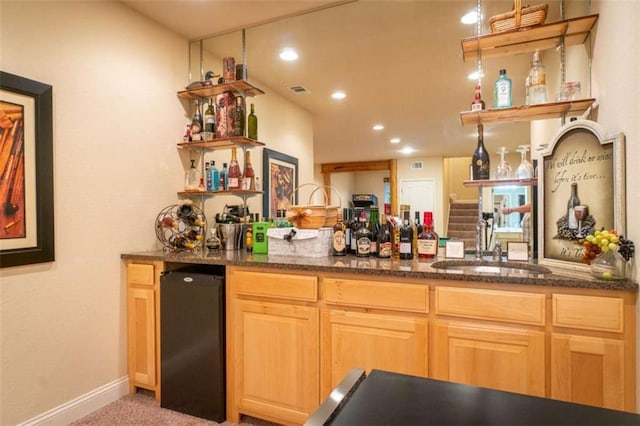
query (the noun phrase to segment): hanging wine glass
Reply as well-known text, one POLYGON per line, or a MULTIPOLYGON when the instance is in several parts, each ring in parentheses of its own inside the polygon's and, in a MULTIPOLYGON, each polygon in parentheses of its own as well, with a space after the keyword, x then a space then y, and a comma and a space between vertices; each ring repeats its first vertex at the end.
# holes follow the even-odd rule
POLYGON ((495 179, 508 179, 511 177, 512 169, 511 167, 505 159, 505 154, 508 152, 506 146, 500 146, 498 152, 500 155, 500 162, 496 168, 495 179))
POLYGON ((531 163, 526 159, 526 154, 529 149, 528 145, 519 145, 517 151, 521 153, 521 162, 516 170, 515 177, 519 179, 529 179, 534 177, 534 169, 531 163))

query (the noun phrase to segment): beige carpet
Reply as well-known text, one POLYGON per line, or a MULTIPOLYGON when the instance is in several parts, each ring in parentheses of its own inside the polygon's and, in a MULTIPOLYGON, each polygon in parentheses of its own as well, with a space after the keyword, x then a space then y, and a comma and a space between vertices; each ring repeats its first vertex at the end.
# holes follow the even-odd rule
MULTIPOLYGON (((74 422, 69 426, 107 426, 120 425, 189 426, 216 425, 233 426, 238 424, 229 422, 219 423, 162 408, 151 394, 138 393, 134 395, 127 395, 116 401, 74 422)), ((242 417, 239 426, 271 426, 271 423, 249 417, 242 417)))

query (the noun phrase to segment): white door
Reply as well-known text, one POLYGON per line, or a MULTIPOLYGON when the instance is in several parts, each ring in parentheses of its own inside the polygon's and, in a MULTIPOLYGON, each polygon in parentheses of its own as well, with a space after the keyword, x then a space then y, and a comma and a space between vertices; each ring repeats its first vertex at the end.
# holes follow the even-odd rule
POLYGON ((409 179, 400 181, 400 204, 409 204, 411 211, 411 220, 413 220, 415 211, 420 211, 420 221, 422 222, 425 211, 429 211, 434 212, 434 218, 436 215, 436 190, 435 179, 409 179))

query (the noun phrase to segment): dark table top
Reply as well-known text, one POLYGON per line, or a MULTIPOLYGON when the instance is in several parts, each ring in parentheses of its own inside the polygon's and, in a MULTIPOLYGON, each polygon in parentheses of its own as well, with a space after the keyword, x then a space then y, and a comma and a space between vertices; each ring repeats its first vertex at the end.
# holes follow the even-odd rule
POLYGON ((640 425, 640 415, 626 412, 612 410, 507 392, 375 370, 368 375, 336 411, 330 424, 335 425, 397 425, 402 426, 419 425, 423 426, 434 425, 567 425, 640 425))

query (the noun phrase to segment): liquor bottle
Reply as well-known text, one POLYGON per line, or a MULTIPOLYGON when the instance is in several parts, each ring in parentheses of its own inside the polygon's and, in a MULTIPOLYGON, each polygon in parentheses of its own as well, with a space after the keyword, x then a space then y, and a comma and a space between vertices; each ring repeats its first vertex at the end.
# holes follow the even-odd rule
POLYGON ((472 164, 472 168, 473 180, 485 180, 490 178, 490 162, 488 153, 484 145, 483 140, 483 125, 479 123, 477 127, 478 131, 478 140, 477 147, 473 155, 472 164))
POLYGON ((349 208, 343 208, 343 216, 345 227, 345 237, 346 253, 349 254, 351 253, 351 238, 352 236, 351 231, 351 227, 352 217, 353 211, 349 208))
POLYGON ((511 78, 507 77, 505 69, 501 69, 499 78, 495 81, 494 90, 494 108, 510 108, 512 105, 512 83, 511 78))
POLYGON ((252 102, 250 105, 250 113, 247 120, 248 122, 247 128, 248 126, 247 134, 248 138, 255 140, 259 139, 258 138, 258 120, 254 110, 254 105, 252 102))
POLYGON ((337 216, 337 222, 333 227, 332 248, 332 252, 334 256, 344 256, 347 254, 346 243, 346 237, 345 232, 346 228, 344 222, 343 212, 338 211, 337 216))
POLYGON ((192 159, 190 168, 187 171, 185 175, 185 191, 197 191, 199 188, 200 175, 198 171, 195 166, 195 160, 192 159))
POLYGON ((228 184, 227 171, 228 173, 227 167, 227 163, 223 163, 223 167, 221 171, 220 172, 220 178, 219 183, 220 189, 225 191, 228 190, 228 184))
POLYGON ((255 173, 251 163, 250 152, 248 149, 245 153, 244 173, 243 174, 246 188, 244 186, 243 189, 249 189, 247 190, 256 191, 255 180, 255 173))
POLYGON ((240 190, 240 184, 241 170, 239 164, 237 160, 237 148, 232 146, 231 151, 231 159, 228 170, 227 177, 228 184, 226 189, 231 190, 240 190))
POLYGON ((568 228, 578 230, 578 221, 575 215, 575 209, 574 211, 575 206, 580 205, 580 200, 578 196, 577 189, 577 183, 571 183, 571 194, 567 204, 567 208, 566 219, 568 228))
POLYGON ((476 111, 484 110, 485 108, 485 102, 482 100, 481 95, 481 86, 476 84, 475 89, 475 93, 473 102, 471 104, 471 111, 475 112, 476 111))
POLYGON ((220 173, 218 169, 217 169, 215 165, 215 161, 212 161, 211 164, 210 168, 212 177, 212 190, 216 191, 220 190, 220 173))
POLYGON ((418 258, 435 258, 437 255, 439 238, 433 227, 433 216, 432 212, 424 212, 424 223, 422 231, 418 237, 418 258))
POLYGON ((192 118, 191 129, 191 136, 193 140, 201 140, 199 135, 203 128, 203 121, 200 109, 200 105, 199 100, 196 99, 194 102, 194 106, 195 110, 194 114, 192 118))
POLYGON ((212 170, 209 162, 206 162, 205 165, 206 186, 206 191, 212 191, 213 189, 213 181, 212 170))
POLYGON ((366 225, 366 214, 363 209, 360 213, 359 228, 355 235, 356 239, 356 256, 361 257, 366 257, 370 255, 371 241, 371 233, 366 225))
POLYGON ((413 229, 410 223, 410 215, 409 211, 404 211, 403 223, 399 230, 399 259, 413 259, 413 229))
POLYGON ((379 210, 377 206, 370 206, 370 215, 368 228, 371 234, 370 256, 377 256, 379 248, 377 243, 378 235, 380 231, 380 227, 379 210))
POLYGON ((355 207, 353 217, 351 223, 351 231, 350 254, 357 254, 357 239, 356 234, 359 228, 359 221, 360 213, 364 210, 360 207, 355 207))
POLYGON ((540 61, 540 54, 539 50, 535 50, 532 61, 530 70, 529 71, 526 82, 527 82, 526 92, 528 95, 528 104, 532 105, 545 103, 547 102, 546 83, 546 73, 544 65, 540 61))
POLYGON ((239 95, 236 99, 236 104, 234 118, 234 136, 244 136, 245 132, 245 111, 243 105, 243 97, 239 95))
POLYGON ((391 224, 387 221, 387 217, 384 213, 381 216, 381 226, 378 235, 377 245, 378 253, 378 258, 390 258, 393 252, 392 249, 392 231, 391 224))
POLYGON ((414 231, 413 243, 414 255, 415 256, 417 256, 418 252, 417 253, 418 236, 422 231, 422 227, 420 223, 420 215, 419 211, 415 211, 414 221, 412 226, 414 231))
POLYGON ((215 137, 215 111, 213 98, 210 98, 208 102, 208 106, 204 114, 204 131, 208 133, 213 137, 215 137))
POLYGON ((251 224, 249 224, 246 229, 245 234, 245 243, 246 251, 248 252, 252 252, 253 250, 253 228, 251 224))

